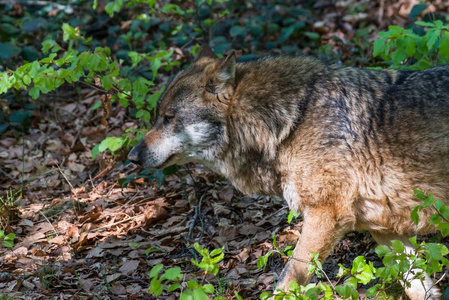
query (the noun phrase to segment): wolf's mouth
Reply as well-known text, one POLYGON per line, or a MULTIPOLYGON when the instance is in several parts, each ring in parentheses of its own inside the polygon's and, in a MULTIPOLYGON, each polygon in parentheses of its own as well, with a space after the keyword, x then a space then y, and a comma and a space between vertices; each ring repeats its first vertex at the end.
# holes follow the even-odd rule
POLYGON ((166 160, 159 164, 160 165, 147 167, 145 168, 156 169, 162 169, 169 166, 174 163, 169 163, 172 161, 174 161, 177 155, 177 153, 173 153, 175 154, 171 154, 166 160))

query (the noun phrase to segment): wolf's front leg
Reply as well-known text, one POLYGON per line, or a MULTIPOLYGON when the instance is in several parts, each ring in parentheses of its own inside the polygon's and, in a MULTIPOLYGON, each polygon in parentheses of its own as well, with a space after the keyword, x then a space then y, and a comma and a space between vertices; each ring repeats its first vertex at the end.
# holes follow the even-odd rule
POLYGON ((304 216, 304 221, 302 231, 292 256, 284 268, 279 278, 276 290, 280 289, 288 292, 290 282, 294 280, 301 285, 307 284, 313 275, 308 273, 307 265, 310 260, 310 254, 314 252, 318 252, 320 261, 324 261, 331 251, 336 243, 344 234, 352 229, 353 225, 353 219, 349 217, 339 216, 336 212, 337 210, 332 207, 321 207, 306 210, 304 216))

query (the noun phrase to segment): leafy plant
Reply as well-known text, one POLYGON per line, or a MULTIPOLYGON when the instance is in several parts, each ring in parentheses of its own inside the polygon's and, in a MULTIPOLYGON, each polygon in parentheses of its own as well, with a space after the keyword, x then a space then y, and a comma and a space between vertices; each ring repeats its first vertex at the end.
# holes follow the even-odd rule
POLYGON ((0 226, 4 228, 8 226, 10 222, 11 222, 18 219, 20 214, 20 212, 19 207, 15 203, 21 199, 21 189, 16 195, 11 188, 9 191, 7 189, 6 193, 6 197, 0 197, 0 226), (19 195, 17 198, 17 194, 19 195))
POLYGON ((436 225, 438 230, 440 231, 443 237, 449 236, 449 207, 444 205, 444 202, 438 199, 435 199, 432 194, 426 194, 419 190, 414 190, 414 196, 418 199, 424 202, 424 203, 417 206, 412 210, 411 216, 413 221, 417 225, 419 221, 419 217, 418 212, 424 209, 428 208, 432 208, 436 213, 432 214, 429 221, 431 225, 436 225))
POLYGON ((7 248, 12 248, 14 245, 14 241, 15 235, 14 233, 10 233, 5 235, 5 232, 2 230, 0 230, 0 240, 2 240, 2 245, 7 248))
POLYGON ((289 225, 293 220, 294 219, 298 218, 301 214, 302 213, 292 210, 290 210, 288 216, 288 218, 287 218, 289 225))
MULTIPOLYGON (((434 275, 449 267, 449 249, 441 243, 417 242, 417 237, 413 237, 409 240, 415 249, 411 250, 406 248, 403 242, 396 240, 391 241, 391 246, 382 245, 376 246, 375 253, 382 258, 384 267, 376 268, 362 256, 355 258, 351 268, 345 268, 341 263, 337 277, 345 280, 340 284, 333 284, 323 270, 317 253, 312 253, 308 267, 309 273, 325 278, 327 282, 322 282, 300 286, 295 282, 290 283, 290 292, 279 291, 275 294, 268 292, 262 293, 260 299, 269 299, 273 296, 275 300, 286 299, 333 299, 338 298, 357 300, 359 296, 358 289, 361 285, 372 285, 366 292, 366 298, 381 297, 388 298, 389 289, 399 282, 404 286, 409 286, 411 280, 425 280, 425 274, 434 275)), ((432 209, 436 212, 430 217, 430 223, 435 226, 443 235, 447 237, 447 226, 449 207, 440 200, 436 199, 430 194, 426 194, 418 190, 414 190, 415 197, 424 202, 412 210, 411 217, 417 225, 419 219, 418 212, 424 209, 432 209)), ((274 236, 273 243, 276 250, 270 251, 264 256, 259 256, 258 267, 264 267, 270 255, 279 251, 274 236)))
POLYGON ((290 245, 283 249, 280 249, 277 245, 276 239, 276 235, 274 233, 272 239, 273 243, 273 247, 276 249, 268 251, 264 256, 260 256, 259 255, 257 264, 258 268, 264 268, 267 264, 270 257, 271 256, 276 253, 280 254, 283 257, 287 258, 291 256, 293 252, 293 246, 290 245))
MULTIPOLYGON (((210 253, 207 249, 200 247, 199 243, 195 243, 194 248, 202 257, 200 263, 193 259, 190 261, 204 272, 201 282, 202 283, 192 280, 187 281, 186 286, 182 286, 181 284, 183 277, 180 267, 167 268, 161 276, 158 275, 162 270, 164 266, 160 264, 153 267, 149 274, 151 281, 148 291, 158 297, 164 290, 169 293, 179 289, 182 291, 180 297, 181 300, 209 300, 208 295, 211 295, 215 293, 215 288, 212 284, 204 282, 207 275, 212 275, 216 276, 219 272, 219 268, 218 264, 222 261, 224 257, 223 248, 214 249, 210 253)), ((216 300, 223 300, 223 297, 218 296, 213 298, 216 300)))
POLYGON ((406 68, 414 70, 422 70, 437 65, 447 64, 449 61, 449 25, 444 25, 442 21, 438 20, 434 22, 427 22, 419 21, 415 22, 416 25, 424 27, 427 30, 423 36, 417 34, 411 29, 406 29, 399 26, 389 26, 389 30, 385 32, 378 32, 380 38, 374 41, 374 57, 379 57, 394 68, 406 68))

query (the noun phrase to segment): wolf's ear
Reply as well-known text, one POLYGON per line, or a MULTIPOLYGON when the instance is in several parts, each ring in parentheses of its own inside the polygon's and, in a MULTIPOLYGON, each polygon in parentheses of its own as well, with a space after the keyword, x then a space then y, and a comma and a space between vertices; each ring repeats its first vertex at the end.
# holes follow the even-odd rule
POLYGON ((226 84, 231 84, 233 87, 235 84, 235 70, 236 60, 235 53, 233 50, 218 66, 217 74, 217 78, 221 83, 226 84))
POLYGON ((195 62, 203 58, 209 58, 216 59, 218 58, 208 44, 201 46, 197 55, 195 58, 195 62))
POLYGON ((220 102, 227 105, 229 104, 233 94, 234 94, 235 84, 236 62, 235 54, 236 53, 232 52, 224 59, 217 60, 217 61, 213 67, 212 72, 205 87, 209 98, 212 101, 218 100, 220 102))

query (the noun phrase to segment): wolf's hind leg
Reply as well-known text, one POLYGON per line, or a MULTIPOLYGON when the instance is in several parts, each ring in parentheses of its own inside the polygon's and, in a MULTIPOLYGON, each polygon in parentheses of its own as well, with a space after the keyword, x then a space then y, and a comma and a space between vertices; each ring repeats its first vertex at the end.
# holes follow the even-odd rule
POLYGON ((301 285, 307 284, 310 280, 312 276, 308 271, 307 265, 310 260, 310 254, 314 252, 318 252, 320 261, 324 261, 340 238, 347 232, 352 229, 352 218, 343 218, 335 214, 335 210, 329 207, 320 207, 318 208, 308 209, 305 213, 302 231, 292 256, 284 268, 279 278, 276 290, 280 289, 287 291, 289 288, 289 283, 294 280, 301 285))
MULTIPOLYGON (((412 300, 437 300, 441 298, 441 294, 438 288, 434 284, 431 278, 426 274, 424 281, 417 279, 413 279, 413 273, 420 272, 424 272, 423 270, 419 269, 410 270, 406 277, 412 277, 408 280, 411 285, 409 288, 405 288, 405 291, 408 297, 412 300)), ((405 247, 405 251, 409 253, 413 252, 415 248, 413 246, 410 242, 407 237, 397 235, 393 234, 381 234, 374 232, 370 232, 373 237, 378 244, 390 246, 392 240, 398 240, 404 243, 405 247)))

